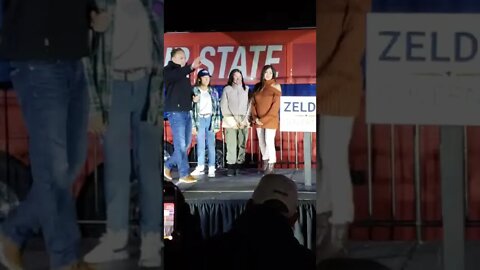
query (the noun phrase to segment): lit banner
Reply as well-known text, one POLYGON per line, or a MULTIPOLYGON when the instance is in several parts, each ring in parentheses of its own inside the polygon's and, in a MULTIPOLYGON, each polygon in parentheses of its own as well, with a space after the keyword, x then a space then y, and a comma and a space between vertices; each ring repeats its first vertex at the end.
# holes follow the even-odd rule
POLYGON ((315 41, 315 29, 308 30, 263 31, 249 32, 233 32, 195 33, 165 33, 165 65, 171 60, 170 54, 173 48, 180 47, 184 49, 189 64, 195 58, 199 56, 203 59, 204 67, 208 69, 212 75, 212 84, 218 85, 226 84, 230 71, 236 68, 242 70, 246 84, 252 84, 258 81, 262 67, 267 64, 272 64, 278 73, 279 83, 294 84, 302 84, 315 83, 316 69, 315 55, 316 51, 315 41))
POLYGON ((368 16, 367 55, 367 122, 374 123, 414 124, 429 125, 480 125, 480 27, 480 15, 466 14, 379 14, 373 13, 368 16))
POLYGON ((280 131, 287 132, 316 132, 316 96, 281 96, 280 115, 280 131))

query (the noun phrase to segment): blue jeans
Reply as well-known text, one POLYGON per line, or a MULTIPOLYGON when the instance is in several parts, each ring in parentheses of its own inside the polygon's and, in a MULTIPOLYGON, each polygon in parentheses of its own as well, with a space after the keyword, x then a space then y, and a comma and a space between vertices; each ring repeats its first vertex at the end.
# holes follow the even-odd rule
POLYGON ((189 165, 187 151, 187 147, 191 144, 192 136, 192 121, 191 116, 189 112, 168 112, 168 118, 172 131, 174 146, 174 152, 170 158, 165 162, 165 166, 169 169, 171 169, 176 165, 178 168, 180 178, 189 175, 189 165))
POLYGON ((79 255, 80 234, 76 217, 75 199, 72 192, 72 185, 86 158, 89 100, 82 63, 78 61, 28 61, 12 63, 13 70, 11 77, 18 98, 29 135, 29 150, 33 182, 31 189, 25 200, 9 216, 2 227, 2 233, 20 246, 24 245, 34 232, 41 228, 50 257, 51 266, 55 269, 78 261, 79 255))
POLYGON ((148 99, 148 77, 132 82, 126 81, 114 81, 113 86, 111 107, 109 113, 109 125, 106 132, 104 145, 105 159, 105 184, 107 215, 107 228, 115 231, 127 230, 129 226, 130 184, 130 176, 133 169, 138 180, 141 218, 140 224, 142 232, 160 232, 162 220, 162 187, 160 169, 160 152, 161 132, 160 127, 156 127, 142 120, 142 115, 148 99), (133 160, 134 168, 131 168, 131 151, 133 147, 133 160))
POLYGON ((199 123, 197 139, 198 160, 198 166, 205 166, 205 143, 207 144, 208 150, 208 166, 210 167, 215 166, 215 134, 213 130, 209 130, 212 118, 211 117, 199 117, 199 123))

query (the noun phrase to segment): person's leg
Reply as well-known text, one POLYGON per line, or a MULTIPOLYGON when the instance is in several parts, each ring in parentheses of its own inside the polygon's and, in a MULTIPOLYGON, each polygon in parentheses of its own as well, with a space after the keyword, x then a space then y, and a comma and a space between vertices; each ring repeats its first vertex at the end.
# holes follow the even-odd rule
POLYGON ((268 162, 269 158, 267 149, 266 148, 266 138, 265 129, 261 128, 256 128, 257 132, 257 136, 259 144, 260 152, 261 152, 262 166, 261 172, 265 172, 267 170, 268 166, 268 162))
POLYGON ((316 203, 317 215, 316 238, 316 252, 317 262, 329 257, 340 256, 345 256, 345 243, 348 236, 347 232, 349 223, 353 221, 354 211, 353 199, 348 160, 348 152, 353 123, 354 119, 349 117, 319 116, 319 131, 318 142, 319 148, 319 180, 317 183, 317 196, 316 203))
MULTIPOLYGON (((11 211, 2 225, 1 233, 3 238, 6 237, 8 242, 13 245, 16 249, 20 249, 31 236, 33 235, 34 231, 40 229, 40 224, 35 210, 34 199, 33 189, 32 187, 25 199, 19 206, 11 211)), ((32 115, 32 106, 31 95, 29 91, 30 84, 28 82, 29 74, 28 65, 25 63, 21 63, 11 62, 12 72, 10 74, 17 100, 21 107, 22 114, 28 130, 30 130, 28 123, 35 120, 32 115)), ((36 177, 32 172, 33 181, 35 181, 36 177)), ((32 148, 32 144, 30 143, 28 148, 32 148)))
POLYGON ((227 154, 226 157, 227 165, 232 165, 236 164, 237 160, 237 130, 232 128, 225 128, 225 138, 227 154))
POLYGON ((111 106, 109 112, 109 123, 106 129, 104 144, 104 185, 106 204, 107 219, 106 226, 107 232, 102 238, 99 245, 97 246, 85 256, 85 261, 92 263, 99 263, 128 258, 128 254, 125 250, 128 240, 130 190, 130 176, 131 170, 130 151, 131 118, 132 104, 132 83, 125 81, 113 81, 111 106))
MULTIPOLYGON (((173 152, 168 159, 163 162, 163 172, 164 178, 168 181, 169 181, 173 180, 171 172, 172 168, 177 165, 178 161, 176 160, 176 156, 174 156, 175 153, 173 152)), ((169 122, 170 128, 173 135, 174 126, 172 123, 173 119, 174 118, 170 116, 171 114, 170 112, 166 112, 165 115, 166 115, 169 122)), ((163 155, 162 153, 162 157, 163 159, 163 155)))
POLYGON ((107 215, 107 228, 115 232, 124 231, 128 230, 129 218, 130 179, 131 169, 131 120, 133 88, 131 83, 126 81, 114 81, 113 85, 111 106, 109 114, 109 124, 106 130, 105 139, 105 184, 107 215))
MULTIPOLYGON (((68 84, 69 82, 70 96, 68 105, 67 132, 67 145, 68 169, 68 179, 65 188, 67 192, 58 194, 60 197, 58 201, 59 215, 65 222, 65 227, 68 231, 66 235, 79 243, 81 240, 81 236, 78 225, 76 209, 76 200, 72 193, 73 185, 80 171, 84 165, 87 157, 88 137, 89 106, 90 102, 86 83, 83 63, 79 61, 72 64, 72 70, 69 75, 68 84)), ((78 256, 81 254, 75 254, 78 256)))
POLYGON ((197 134, 197 167, 200 169, 204 169, 205 165, 205 158, 206 152, 205 154, 206 146, 206 136, 208 129, 206 118, 200 117, 199 122, 199 126, 197 134))
POLYGON ((180 182, 186 182, 191 183, 197 181, 190 174, 190 167, 188 157, 188 148, 191 144, 192 138, 192 120, 191 116, 189 112, 181 112, 180 117, 182 120, 184 128, 183 136, 179 139, 183 139, 182 146, 183 146, 180 158, 179 168, 180 182))
MULTIPOLYGON (((187 147, 188 146, 186 142, 188 138, 186 137, 187 131, 191 134, 192 133, 192 126, 191 121, 189 117, 190 114, 187 112, 170 112, 168 116, 168 121, 170 122, 170 126, 172 130, 173 140, 173 146, 174 150, 171 158, 166 162, 165 166, 170 170, 176 163, 180 178, 187 176, 189 174, 190 168, 188 164, 187 147)), ((191 140, 191 135, 189 136, 191 140)))
POLYGON ((183 115, 185 126, 185 149, 181 164, 182 164, 182 170, 181 168, 182 174, 180 175, 189 176, 190 166, 188 158, 188 149, 192 143, 192 138, 193 136, 192 131, 192 127, 193 127, 191 114, 188 112, 184 112, 183 115))
POLYGON ((260 150, 262 158, 262 162, 263 160, 264 162, 269 160, 268 152, 266 149, 266 140, 265 135, 266 137, 265 130, 266 129, 260 128, 256 128, 259 145, 260 150))
POLYGON ((270 164, 275 164, 276 162, 276 155, 275 142, 276 130, 274 129, 266 129, 265 132, 265 138, 266 152, 268 153, 269 161, 270 164))
POLYGON ((183 156, 186 155, 185 134, 185 121, 183 117, 181 112, 168 112, 168 118, 171 128, 174 146, 174 151, 170 159, 165 162, 165 167, 170 170, 176 165, 180 174, 180 165, 183 159, 183 156))
POLYGON ((157 267, 161 266, 161 251, 162 245, 160 229, 162 228, 162 197, 158 195, 162 193, 162 183, 160 173, 160 155, 161 131, 159 126, 155 126, 143 120, 142 115, 148 99, 148 77, 134 82, 133 92, 134 109, 132 118, 134 135, 135 163, 138 169, 137 174, 139 189, 140 222, 141 234, 141 254, 139 264, 140 266, 157 267))
POLYGON ((206 140, 208 152, 208 161, 209 173, 209 177, 214 177, 215 175, 216 163, 216 151, 215 134, 213 130, 210 130, 210 127, 212 119, 210 116, 209 118, 207 118, 205 122, 206 128, 206 140))
POLYGON ((85 164, 87 156, 88 142, 88 127, 90 103, 88 91, 84 90, 86 89, 85 75, 83 71, 83 64, 78 63, 78 67, 75 72, 71 81, 72 87, 72 92, 69 104, 68 112, 67 133, 67 149, 69 168, 69 178, 74 182, 78 175, 85 164))
POLYGON ((274 129, 266 129, 265 132, 266 152, 268 152, 269 159, 268 161, 268 165, 265 173, 273 173, 274 171, 274 166, 276 162, 276 155, 275 142, 276 130, 274 129))
POLYGON ((317 213, 332 211, 332 216, 330 221, 334 224, 338 224, 349 223, 353 221, 354 215, 352 188, 349 165, 349 146, 354 119, 353 117, 321 116, 320 123, 320 154, 322 162, 321 175, 321 182, 318 186, 317 199, 317 213))
POLYGON ((238 145, 238 152, 237 161, 236 159, 237 164, 242 164, 245 162, 246 152, 246 143, 248 139, 248 128, 243 128, 245 129, 239 129, 236 135, 238 136, 235 139, 238 145))
POLYGON ((40 224, 49 254, 52 268, 56 268, 69 265, 78 261, 78 252, 79 236, 74 207, 67 150, 67 126, 69 111, 69 106, 77 97, 78 91, 85 91, 83 74, 79 63, 75 61, 70 62, 54 61, 36 61, 19 63, 16 67, 19 76, 14 79, 16 89, 19 93, 21 106, 25 107, 24 116, 29 133, 30 155, 32 174, 34 181, 26 200, 5 222, 3 228, 5 235, 16 243, 21 244, 25 241, 25 219, 33 219, 32 224, 40 224))

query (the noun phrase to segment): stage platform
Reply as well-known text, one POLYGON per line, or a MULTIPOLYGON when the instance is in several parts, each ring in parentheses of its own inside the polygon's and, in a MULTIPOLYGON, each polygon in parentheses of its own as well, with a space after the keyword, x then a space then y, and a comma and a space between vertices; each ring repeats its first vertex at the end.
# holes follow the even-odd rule
MULTIPOLYGON (((179 183, 175 179, 174 181, 181 190, 193 213, 200 218, 202 230, 204 237, 209 237, 229 230, 233 222, 241 213, 244 209, 246 202, 251 196, 262 175, 258 173, 258 169, 250 168, 241 171, 240 175, 230 177, 226 176, 226 170, 217 170, 215 178, 208 178, 206 175, 200 176, 198 182, 193 184, 179 183)), ((293 179, 297 184, 299 195, 300 218, 295 228, 295 235, 300 242, 310 248, 314 245, 315 211, 315 198, 316 194, 315 177, 315 172, 312 173, 312 186, 306 186, 304 181, 305 177, 303 170, 288 169, 277 169, 276 173, 283 174, 293 179)))
MULTIPOLYGON (((374 259, 387 266, 392 270, 442 270, 441 261, 441 242, 429 242, 421 244, 413 242, 366 242, 354 242, 350 243, 349 253, 351 257, 374 259)), ((43 270, 48 269, 48 257, 42 239, 38 238, 28 242, 25 252, 25 269, 32 270, 43 270)), ((138 243, 132 243, 128 249, 133 253, 132 257, 126 260, 103 264, 95 265, 95 269, 100 270, 118 270, 141 269, 137 266, 138 256, 138 243)), ((477 270, 480 263, 480 242, 474 242, 470 241, 466 243, 466 265, 465 270, 477 270)), ((83 239, 81 253, 85 254, 99 241, 95 239, 83 239)), ((6 269, 0 266, 0 270, 6 269)))

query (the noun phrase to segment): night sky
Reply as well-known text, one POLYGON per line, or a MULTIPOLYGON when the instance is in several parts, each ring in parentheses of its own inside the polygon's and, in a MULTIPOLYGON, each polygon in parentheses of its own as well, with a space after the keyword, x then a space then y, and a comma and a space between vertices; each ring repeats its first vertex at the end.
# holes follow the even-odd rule
POLYGON ((221 0, 190 1, 182 0, 165 0, 165 32, 197 32, 220 31, 238 31, 261 30, 281 30, 290 28, 315 27, 315 0, 280 1, 262 0, 239 0, 235 1, 221 0))

